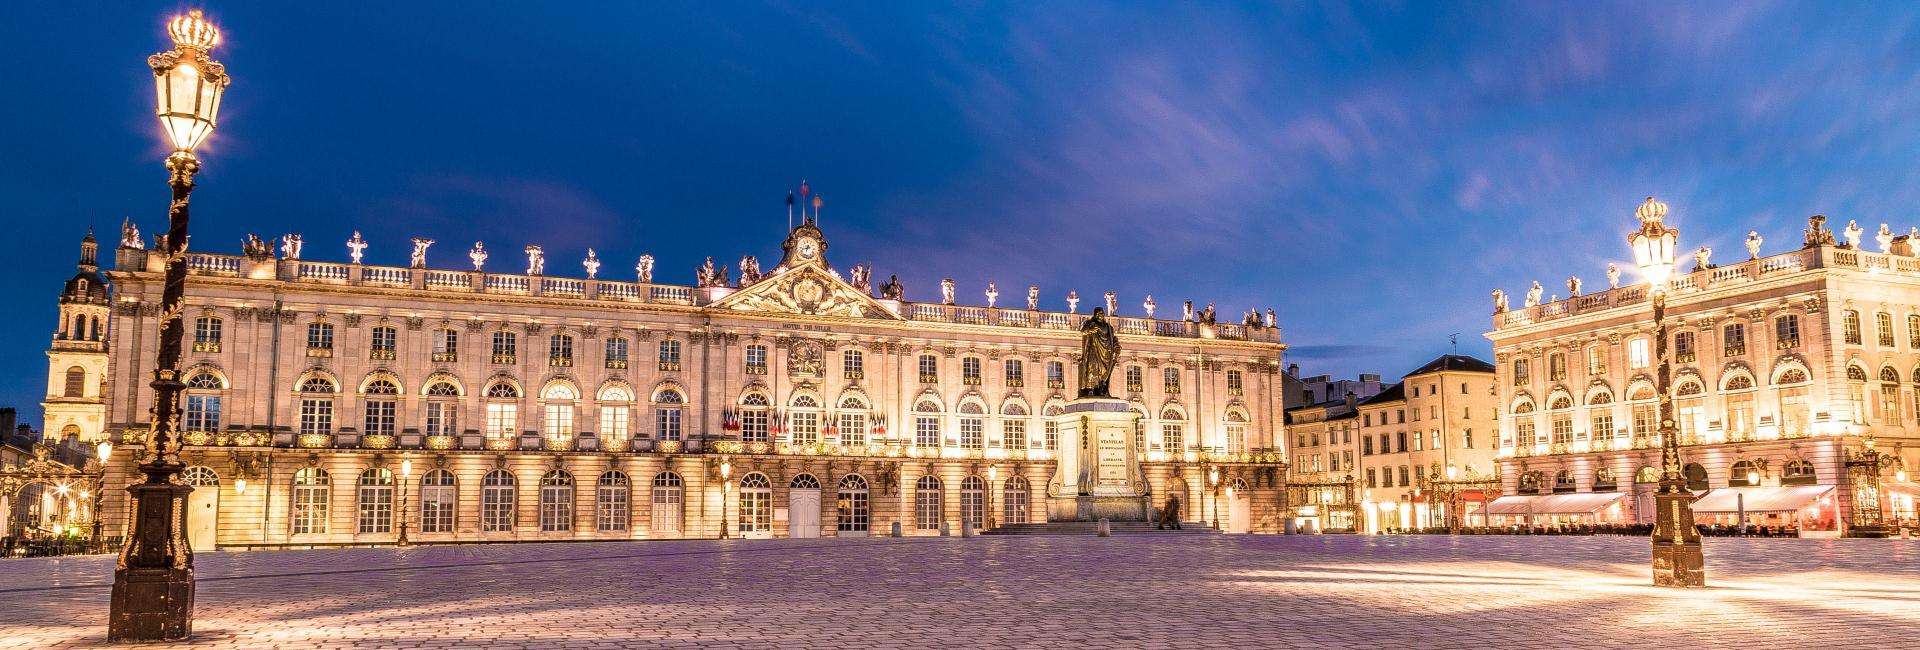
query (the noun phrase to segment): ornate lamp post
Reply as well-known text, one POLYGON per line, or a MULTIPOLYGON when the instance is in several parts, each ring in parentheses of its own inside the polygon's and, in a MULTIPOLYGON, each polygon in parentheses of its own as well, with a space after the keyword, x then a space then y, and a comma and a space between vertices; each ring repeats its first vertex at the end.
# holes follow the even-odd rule
POLYGON ((1656 586, 1677 587, 1705 587, 1705 569, 1700 536, 1695 524, 1691 503, 1693 496, 1688 490, 1682 468, 1670 386, 1671 370, 1664 317, 1668 280, 1674 268, 1677 231, 1662 222, 1669 206, 1649 196, 1635 211, 1642 226, 1628 237, 1638 267, 1649 284, 1648 291, 1653 310, 1655 348, 1658 364, 1656 377, 1658 398, 1659 432, 1662 443, 1662 478, 1655 497, 1656 521, 1651 540, 1653 580, 1656 586))
POLYGON ((411 475, 412 463, 411 459, 403 459, 401 463, 400 498, 400 514, 399 531, 397 541, 397 546, 405 546, 409 545, 407 533, 409 525, 408 516, 408 481, 411 475))
MULTIPOLYGON (((1883 490, 1881 473, 1884 469, 1897 468, 1899 461, 1896 455, 1877 452, 1875 439, 1870 435, 1862 440, 1862 449, 1848 453, 1844 463, 1852 483, 1852 521, 1847 533, 1850 537, 1885 537, 1888 533, 1886 522, 1886 501, 1888 497, 1883 490)), ((1896 480, 1903 480, 1904 469, 1897 469, 1896 480)))
POLYGON ((214 131, 221 95, 230 81, 222 65, 208 56, 220 40, 220 32, 196 10, 170 20, 168 30, 175 48, 148 57, 157 86, 157 115, 174 150, 166 161, 172 195, 168 231, 158 251, 165 263, 165 282, 162 297, 158 354, 151 386, 155 391, 151 430, 143 463, 138 467, 146 481, 128 488, 134 500, 133 517, 126 544, 121 553, 112 590, 108 636, 110 641, 158 641, 183 639, 191 634, 194 588, 192 558, 182 517, 191 488, 175 480, 183 466, 179 459, 181 407, 180 359, 183 335, 182 304, 187 271, 184 259, 188 238, 188 200, 200 163, 194 151, 214 131))
POLYGON ((722 481, 723 493, 721 517, 722 517, 719 539, 729 539, 727 507, 728 509, 728 497, 731 488, 730 477, 732 467, 729 460, 723 460, 719 467, 719 473, 722 481))
POLYGON ((113 444, 108 441, 102 441, 95 447, 98 470, 93 479, 91 492, 92 498, 91 512, 92 524, 92 544, 96 551, 103 549, 101 512, 104 490, 104 475, 113 450, 113 444))
POLYGON ((1209 468, 1208 479, 1213 491, 1212 525, 1215 530, 1220 530, 1219 513, 1219 507, 1221 479, 1218 467, 1209 468))
POLYGON ((986 488, 986 522, 988 530, 996 527, 995 506, 994 499, 997 484, 998 464, 988 466, 988 480, 986 488))

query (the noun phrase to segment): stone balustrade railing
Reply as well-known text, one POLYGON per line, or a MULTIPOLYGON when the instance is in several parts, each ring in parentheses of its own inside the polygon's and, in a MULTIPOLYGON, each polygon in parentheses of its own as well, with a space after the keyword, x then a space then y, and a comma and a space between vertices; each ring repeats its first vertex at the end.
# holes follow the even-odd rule
MULTIPOLYGON (((1845 268, 1920 273, 1920 258, 1866 252, 1833 247, 1821 247, 1793 251, 1773 256, 1723 265, 1671 278, 1669 292, 1678 295, 1711 290, 1816 268, 1845 268)), ((1637 284, 1559 300, 1530 307, 1519 308, 1495 314, 1496 329, 1550 321, 1576 315, 1641 304, 1646 301, 1648 285, 1637 284)))
MULTIPOLYGON (((604 280, 369 265, 269 258, 256 261, 243 256, 191 252, 186 258, 191 272, 196 275, 274 279, 297 282, 403 288, 440 292, 557 296, 595 301, 628 302, 699 306, 704 298, 691 287, 604 280)), ((899 313, 908 320, 1056 330, 1077 330, 1086 315, 1010 308, 900 302, 899 313)), ((1112 319, 1118 332, 1129 335, 1279 342, 1279 329, 1231 323, 1205 324, 1188 321, 1117 316, 1112 319)), ((149 261, 148 270, 158 270, 157 262, 149 261)))

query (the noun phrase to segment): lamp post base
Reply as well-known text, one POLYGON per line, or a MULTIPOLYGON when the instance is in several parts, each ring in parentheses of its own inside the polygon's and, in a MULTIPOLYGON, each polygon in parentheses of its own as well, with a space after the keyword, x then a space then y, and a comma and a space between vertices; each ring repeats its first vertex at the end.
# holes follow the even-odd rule
POLYGON ((1655 495, 1655 504, 1658 511, 1652 542, 1652 571, 1654 585, 1662 587, 1706 587, 1704 559, 1700 535, 1694 523, 1690 504, 1692 495, 1683 491, 1664 490, 1655 495))
POLYGON ((108 637, 110 641, 173 641, 185 639, 191 634, 194 593, 195 589, 191 553, 183 530, 186 499, 192 488, 187 485, 142 483, 128 488, 136 500, 134 531, 127 549, 122 553, 111 594, 108 637))

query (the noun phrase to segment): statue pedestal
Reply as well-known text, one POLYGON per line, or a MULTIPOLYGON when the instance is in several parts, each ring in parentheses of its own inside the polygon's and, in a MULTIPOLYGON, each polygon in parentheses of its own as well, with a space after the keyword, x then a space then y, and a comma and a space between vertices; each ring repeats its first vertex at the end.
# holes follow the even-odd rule
POLYGON ((1110 398, 1079 398, 1067 404, 1056 420, 1060 433, 1057 471, 1049 483, 1049 519, 1053 521, 1095 521, 1104 518, 1116 521, 1148 521, 1151 515, 1135 439, 1136 417, 1125 400, 1110 398))

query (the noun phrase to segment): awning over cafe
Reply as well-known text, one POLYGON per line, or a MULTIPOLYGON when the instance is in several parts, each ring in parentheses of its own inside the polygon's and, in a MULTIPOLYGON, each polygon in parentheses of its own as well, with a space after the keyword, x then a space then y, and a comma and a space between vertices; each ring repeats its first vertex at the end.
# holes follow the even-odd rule
POLYGON ((1692 510, 1696 513, 1737 513, 1744 507, 1745 512, 1787 512, 1796 511, 1809 505, 1833 491, 1834 485, 1812 485, 1808 486, 1773 486, 1720 488, 1712 490, 1692 503, 1692 510))
POLYGON ((1516 516, 1529 515, 1592 515, 1620 501, 1627 494, 1619 492, 1601 492, 1597 493, 1573 493, 1529 496, 1517 495, 1503 496, 1488 503, 1487 514, 1516 516))

